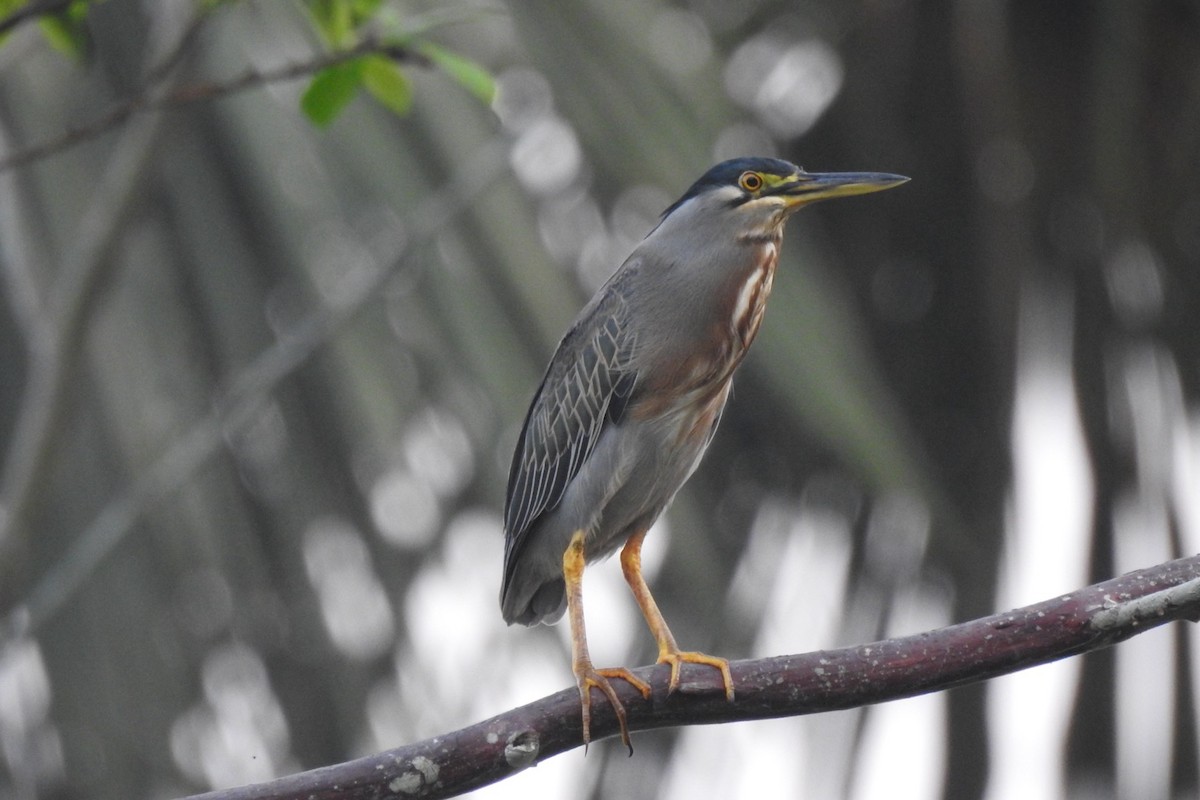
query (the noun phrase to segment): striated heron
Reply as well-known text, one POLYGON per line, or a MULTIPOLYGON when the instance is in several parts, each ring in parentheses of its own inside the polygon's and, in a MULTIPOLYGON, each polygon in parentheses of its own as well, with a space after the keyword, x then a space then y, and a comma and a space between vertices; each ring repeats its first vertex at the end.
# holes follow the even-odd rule
POLYGON ((645 534, 697 466, 713 436, 730 391, 732 376, 757 334, 772 285, 785 221, 793 212, 814 201, 878 191, 906 182, 905 176, 870 173, 811 174, 784 160, 744 157, 715 165, 687 190, 580 313, 559 344, 529 408, 512 461, 504 517, 506 536, 500 607, 507 623, 555 622, 567 610, 571 627, 572 665, 581 699, 583 741, 590 741, 590 690, 594 686, 606 696, 617 716, 623 743, 630 747, 626 713, 608 679, 623 678, 649 699, 650 686, 624 668, 596 669, 590 660, 585 633, 581 584, 585 564, 607 556, 620 547, 622 571, 658 645, 658 663, 670 665, 668 694, 678 687, 682 663, 705 664, 720 670, 728 700, 734 700, 734 687, 727 659, 679 649, 642 575, 640 553, 645 534))

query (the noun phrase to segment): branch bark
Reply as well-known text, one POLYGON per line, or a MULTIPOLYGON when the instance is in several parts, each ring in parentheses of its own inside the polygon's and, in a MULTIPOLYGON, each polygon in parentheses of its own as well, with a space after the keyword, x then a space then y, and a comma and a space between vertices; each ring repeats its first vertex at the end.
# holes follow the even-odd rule
MULTIPOLYGON (((1151 567, 1023 608, 924 633, 847 648, 731 663, 738 698, 727 703, 716 671, 687 665, 677 694, 666 696, 667 668, 645 667, 632 671, 655 688, 649 701, 623 681, 614 682, 633 731, 681 725, 707 724, 791 716, 858 707, 956 687, 1109 646, 1170 621, 1200 621, 1200 555, 1151 567)), ((496 782, 582 743, 578 695, 573 687, 452 733, 357 760, 289 776, 266 783, 198 795, 190 800, 363 800, 394 796, 445 798, 496 782)), ((617 723, 607 703, 593 704, 592 735, 595 740, 617 734, 617 723)))

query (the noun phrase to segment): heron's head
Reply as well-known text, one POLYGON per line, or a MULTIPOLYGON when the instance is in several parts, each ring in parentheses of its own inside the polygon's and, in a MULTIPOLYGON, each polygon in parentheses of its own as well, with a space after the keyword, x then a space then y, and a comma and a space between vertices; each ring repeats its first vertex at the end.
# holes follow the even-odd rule
POLYGON ((751 234, 778 226, 789 215, 805 205, 819 200, 869 193, 893 187, 908 181, 907 177, 885 173, 809 173, 789 162, 775 158, 749 157, 725 161, 711 168, 663 213, 663 222, 686 208, 690 224, 731 224, 751 234))

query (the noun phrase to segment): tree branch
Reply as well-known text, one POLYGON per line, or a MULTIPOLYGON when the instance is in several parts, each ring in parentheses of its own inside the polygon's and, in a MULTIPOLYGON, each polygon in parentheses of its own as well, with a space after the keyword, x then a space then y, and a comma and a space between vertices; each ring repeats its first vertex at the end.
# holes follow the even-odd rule
MULTIPOLYGON (((719 676, 712 670, 687 665, 677 694, 666 697, 667 668, 645 667, 633 671, 655 688, 650 701, 620 680, 613 685, 626 708, 630 730, 784 717, 851 708, 952 688, 1112 645, 1170 621, 1200 621, 1200 555, 1150 567, 1024 608, 920 634, 836 650, 731 663, 737 694, 735 702, 726 702, 719 676)), ((455 732, 360 759, 255 785, 197 795, 191 800, 363 800, 394 796, 444 798, 501 780, 582 743, 578 695, 571 688, 455 732)), ((593 704, 592 739, 614 735, 618 728, 607 702, 593 704)))
POLYGON ((13 169, 57 153, 94 138, 123 123, 135 114, 142 112, 168 110, 199 102, 217 99, 268 84, 310 76, 321 70, 369 54, 382 55, 397 61, 427 65, 429 59, 413 50, 399 45, 366 38, 353 48, 319 55, 306 61, 283 65, 269 70, 248 70, 236 77, 223 82, 198 82, 160 93, 152 85, 136 95, 115 105, 92 121, 71 130, 58 138, 28 147, 0 157, 0 173, 13 169))

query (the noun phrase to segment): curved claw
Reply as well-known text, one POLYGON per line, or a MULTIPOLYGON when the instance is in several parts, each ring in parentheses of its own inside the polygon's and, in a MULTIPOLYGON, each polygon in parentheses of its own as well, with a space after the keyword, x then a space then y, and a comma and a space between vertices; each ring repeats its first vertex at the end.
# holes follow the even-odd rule
POLYGON ((683 662, 706 665, 717 668, 721 673, 725 691, 726 699, 731 702, 735 699, 735 694, 732 676, 727 659, 697 652, 675 651, 661 652, 657 663, 670 665, 671 671, 667 694, 673 693, 678 687, 680 679, 680 668, 683 662))
POLYGON ((594 687, 600 690, 608 700, 613 709, 618 721, 622 741, 632 756, 633 750, 627 725, 625 707, 618 699, 609 679, 622 679, 634 686, 648 700, 651 696, 651 686, 634 675, 626 668, 613 668, 597 669, 586 667, 576 674, 582 709, 582 736, 585 747, 590 743, 590 689, 594 687))

